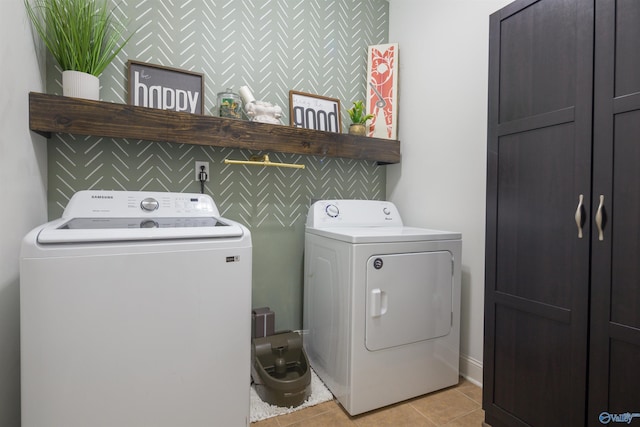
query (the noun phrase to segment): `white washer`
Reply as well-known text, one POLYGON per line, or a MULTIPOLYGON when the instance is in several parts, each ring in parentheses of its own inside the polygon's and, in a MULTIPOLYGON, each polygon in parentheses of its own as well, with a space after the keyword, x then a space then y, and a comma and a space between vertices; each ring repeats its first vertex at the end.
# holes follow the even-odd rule
POLYGON ((198 194, 103 191, 80 191, 73 196, 61 218, 34 229, 24 239, 21 254, 21 390, 23 427, 204 426, 247 426, 249 417, 251 277, 252 267, 251 234, 243 225, 221 217, 210 196, 198 194))
POLYGON ((305 240, 303 324, 305 332, 304 345, 313 368, 350 415, 355 415, 456 384, 459 380, 460 288, 461 233, 405 227, 396 208, 390 201, 324 200, 312 204, 307 219, 305 240))

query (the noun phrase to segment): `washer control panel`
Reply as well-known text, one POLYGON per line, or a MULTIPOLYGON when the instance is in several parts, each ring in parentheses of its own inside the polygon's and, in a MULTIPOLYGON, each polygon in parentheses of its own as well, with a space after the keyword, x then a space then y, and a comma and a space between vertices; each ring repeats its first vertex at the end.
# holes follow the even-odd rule
POLYGON ((307 220, 307 226, 316 228, 340 226, 347 227, 402 226, 402 221, 397 209, 392 202, 373 200, 346 200, 324 200, 316 201, 310 208, 307 220))
POLYGON ((208 195, 195 193, 173 193, 134 191, 118 191, 84 190, 75 194, 65 209, 63 217, 111 218, 152 216, 156 218, 183 217, 220 217, 219 212, 212 198, 208 195))

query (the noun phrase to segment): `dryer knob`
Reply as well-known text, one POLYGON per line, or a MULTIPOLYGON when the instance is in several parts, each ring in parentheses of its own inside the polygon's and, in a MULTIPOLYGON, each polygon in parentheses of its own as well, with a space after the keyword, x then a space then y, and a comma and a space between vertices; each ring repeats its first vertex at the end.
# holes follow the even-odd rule
POLYGON ((339 214, 339 209, 336 205, 330 204, 326 206, 325 211, 329 217, 336 218, 339 214))
POLYGON ((391 210, 387 207, 384 207, 383 209, 383 213, 386 215, 390 215, 391 214, 391 210))
POLYGON ((159 202, 155 199, 150 197, 146 198, 141 201, 140 206, 143 211, 150 212, 157 210, 159 206, 159 202))

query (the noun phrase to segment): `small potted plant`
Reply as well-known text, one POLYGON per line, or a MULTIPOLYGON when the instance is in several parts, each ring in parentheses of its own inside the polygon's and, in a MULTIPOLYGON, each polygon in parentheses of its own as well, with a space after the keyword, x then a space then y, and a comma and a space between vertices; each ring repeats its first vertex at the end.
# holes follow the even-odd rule
POLYGON ((357 101, 353 102, 353 106, 348 112, 352 122, 349 129, 349 134, 359 135, 363 136, 366 135, 366 121, 374 117, 372 114, 365 114, 365 109, 364 104, 362 100, 357 101))
POLYGON ((35 30, 48 50, 63 70, 63 95, 99 100, 99 82, 98 77, 128 42, 133 33, 126 38, 122 37, 126 28, 113 20, 113 9, 108 9, 107 0, 24 0, 25 7, 35 30), (89 85, 84 93, 83 89, 85 84, 89 85))

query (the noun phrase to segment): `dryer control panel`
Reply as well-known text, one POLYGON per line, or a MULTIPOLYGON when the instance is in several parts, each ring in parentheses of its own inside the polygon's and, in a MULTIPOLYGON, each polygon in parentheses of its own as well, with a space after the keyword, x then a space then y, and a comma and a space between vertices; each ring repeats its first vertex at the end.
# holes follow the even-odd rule
POLYGON ((400 227, 404 224, 396 207, 392 202, 375 200, 348 200, 321 200, 314 203, 309 211, 306 226, 316 228, 341 226, 348 227, 391 227, 389 226, 400 227))

